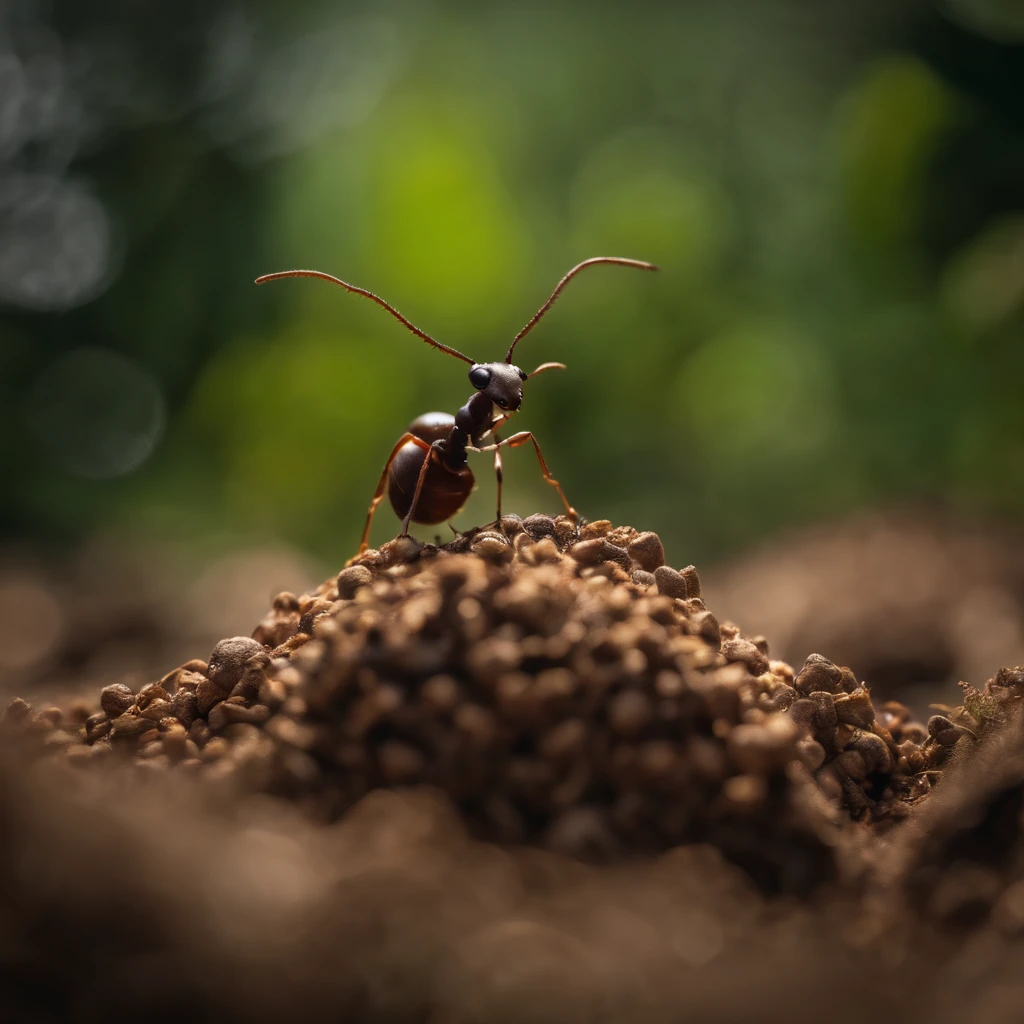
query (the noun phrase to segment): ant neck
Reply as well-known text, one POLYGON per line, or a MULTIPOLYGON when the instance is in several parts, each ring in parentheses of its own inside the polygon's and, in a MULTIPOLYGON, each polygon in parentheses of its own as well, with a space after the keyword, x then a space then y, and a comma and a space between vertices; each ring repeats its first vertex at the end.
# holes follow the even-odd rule
POLYGON ((491 429, 494 419, 494 412, 491 400, 481 392, 476 392, 458 411, 455 416, 455 423, 447 438, 437 444, 446 464, 453 469, 460 468, 467 463, 466 447, 470 444, 474 444, 491 429))

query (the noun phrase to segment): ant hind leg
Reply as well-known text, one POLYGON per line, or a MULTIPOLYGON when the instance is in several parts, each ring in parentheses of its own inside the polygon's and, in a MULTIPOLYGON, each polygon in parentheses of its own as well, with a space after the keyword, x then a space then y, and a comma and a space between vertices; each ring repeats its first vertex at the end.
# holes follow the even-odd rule
POLYGON ((426 455, 420 469, 412 499, 409 509, 402 522, 402 529, 400 537, 407 537, 409 526, 416 509, 422 490, 427 471, 430 465, 433 454, 433 448, 425 442, 421 442, 427 451, 426 455))
POLYGON ((369 546, 369 539, 373 517, 382 499, 386 489, 390 469, 401 448, 407 443, 411 441, 428 450, 430 446, 423 440, 410 433, 405 432, 395 445, 385 464, 384 468, 369 507, 359 550, 360 554, 367 550, 369 546))

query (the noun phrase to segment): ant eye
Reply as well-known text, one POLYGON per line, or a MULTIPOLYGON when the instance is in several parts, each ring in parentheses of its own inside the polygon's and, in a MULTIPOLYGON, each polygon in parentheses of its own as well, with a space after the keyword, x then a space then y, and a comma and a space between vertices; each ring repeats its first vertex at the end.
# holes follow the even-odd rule
POLYGON ((472 367, 468 374, 470 382, 476 389, 481 390, 487 386, 491 379, 491 371, 485 367, 478 365, 472 367))
POLYGON ((528 374, 521 369, 517 367, 517 371, 520 378, 524 381, 528 379, 528 374))

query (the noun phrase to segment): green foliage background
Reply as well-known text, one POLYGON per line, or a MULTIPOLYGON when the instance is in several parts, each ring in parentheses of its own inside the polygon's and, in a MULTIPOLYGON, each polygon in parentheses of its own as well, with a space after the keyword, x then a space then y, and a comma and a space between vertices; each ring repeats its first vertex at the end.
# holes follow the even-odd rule
MULTIPOLYGON (((25 8, 22 29, 46 29, 69 55, 84 41, 105 39, 119 60, 93 67, 93 104, 107 119, 63 171, 92 189, 111 218, 115 241, 104 289, 72 308, 37 310, 11 300, 0 309, 0 457, 6 470, 0 527, 8 538, 72 544, 99 526, 147 531, 204 544, 281 537, 334 564, 351 553, 384 457, 409 420, 429 409, 455 410, 470 393, 463 366, 425 347, 371 304, 315 281, 290 281, 256 289, 256 275, 297 265, 324 269, 383 295, 426 331, 482 360, 497 358, 568 267, 593 254, 651 259, 664 269, 655 277, 603 266, 578 279, 520 349, 523 366, 560 359, 570 370, 531 381, 516 428, 533 430, 580 512, 660 531, 671 549, 698 560, 734 550, 783 527, 909 496, 1018 517, 1024 509, 1024 47, 1024 22, 1012 3, 738 0, 723 3, 495 4, 153 3, 127 13, 80 0, 25 8), (159 442, 134 471, 90 480, 52 439, 54 422, 86 445, 128 399, 116 387, 63 424, 48 404, 49 368, 81 347, 118 352, 158 387, 166 418, 159 442)), ((557 510, 526 448, 506 459, 509 511, 557 510)), ((478 492, 458 522, 467 526, 491 517, 493 484, 482 458, 478 492)), ((397 528, 385 505, 374 536, 381 541, 397 528)), ((34 156, 8 153, 8 173, 34 156)))

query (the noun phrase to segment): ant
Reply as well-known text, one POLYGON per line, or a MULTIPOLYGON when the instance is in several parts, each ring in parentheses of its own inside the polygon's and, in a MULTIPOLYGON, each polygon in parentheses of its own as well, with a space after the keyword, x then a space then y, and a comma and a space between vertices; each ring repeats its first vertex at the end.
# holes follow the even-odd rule
POLYGON ((401 536, 406 536, 411 521, 432 526, 451 519, 462 508, 476 483, 466 453, 493 453, 497 487, 497 522, 501 520, 502 467, 501 448, 533 444, 545 481, 556 489, 570 518, 577 519, 577 513, 550 472, 539 445, 531 432, 523 431, 501 440, 497 432, 522 406, 524 381, 550 369, 566 369, 564 363, 545 362, 528 374, 511 362, 517 344, 540 321, 572 278, 586 267, 597 264, 614 264, 655 271, 654 264, 618 257, 595 257, 579 263, 564 276, 545 303, 514 338, 503 362, 479 363, 455 349, 432 339, 379 296, 324 272, 309 270, 290 270, 257 277, 256 284, 289 277, 308 277, 329 281, 382 306, 416 336, 437 349, 470 364, 469 379, 476 391, 454 416, 440 412, 427 413, 414 420, 395 445, 387 461, 370 504, 360 544, 360 554, 368 548, 372 519, 386 488, 392 507, 402 522, 401 536), (489 434, 495 443, 480 447, 489 434))

